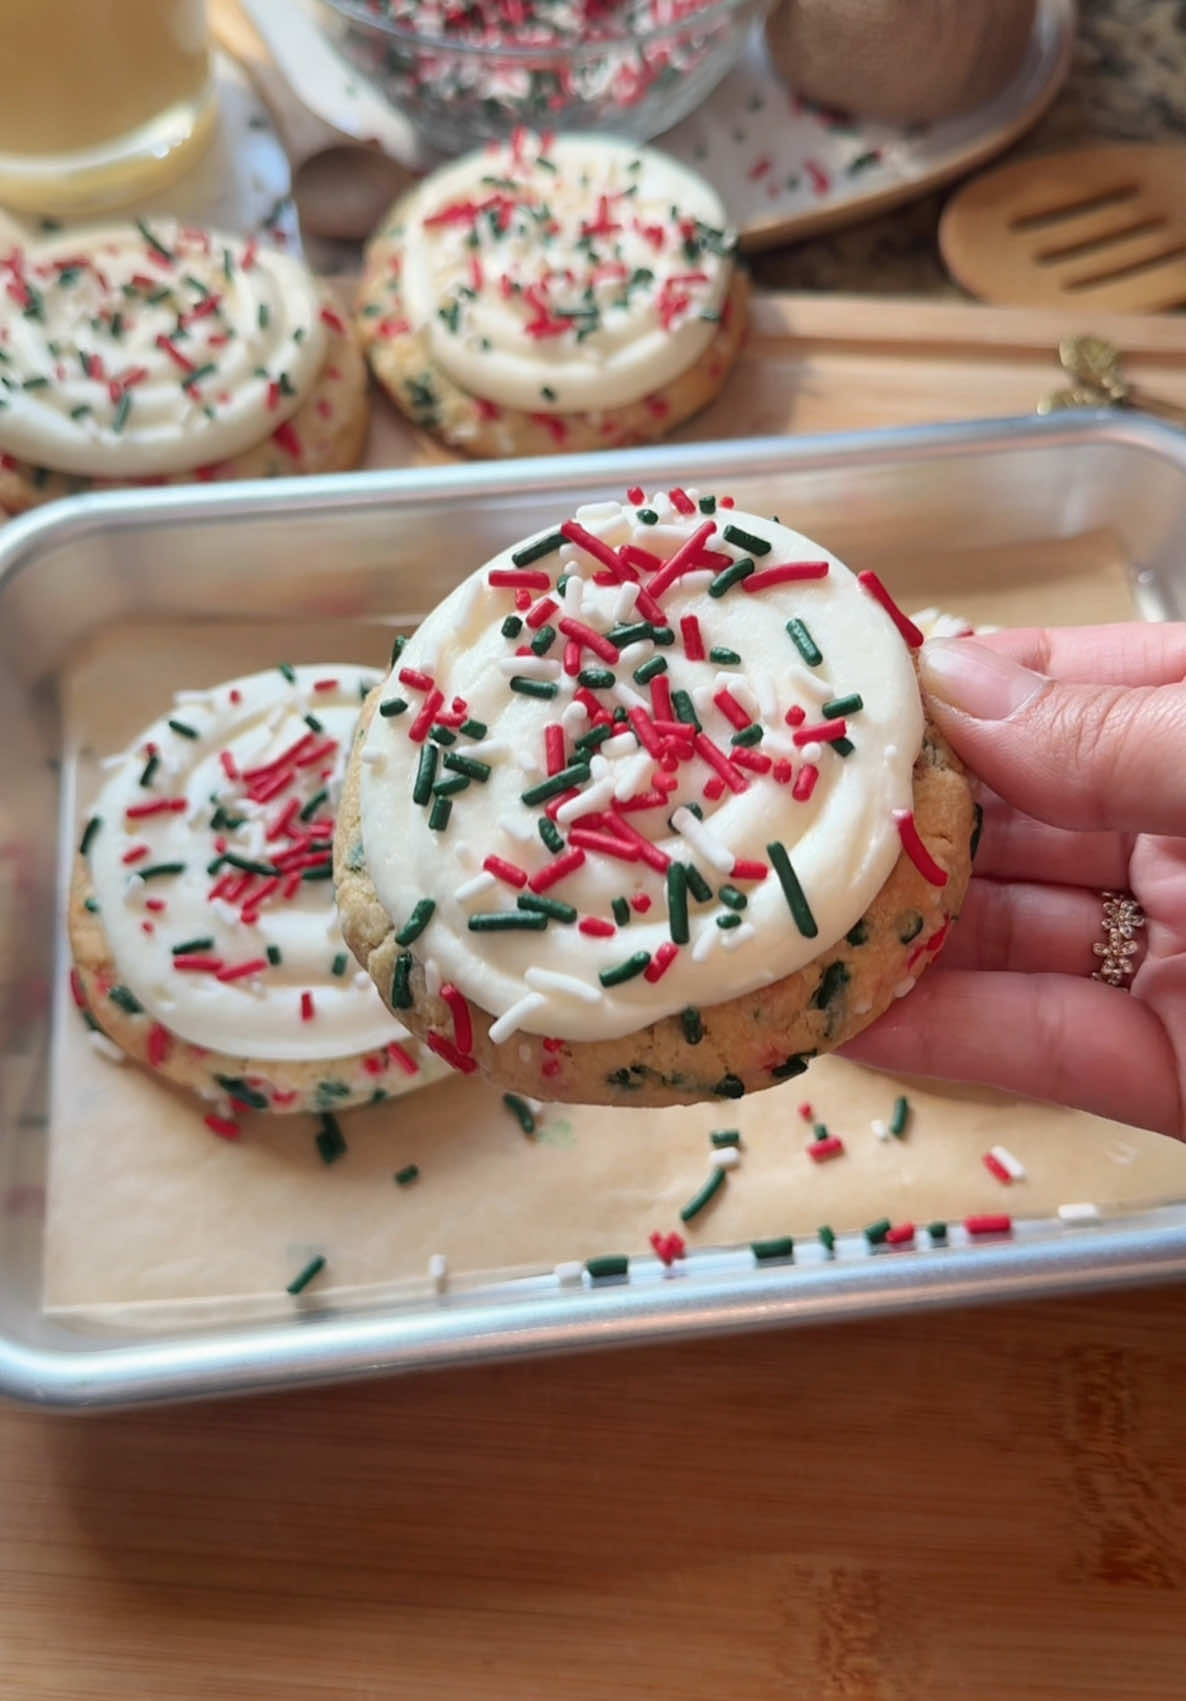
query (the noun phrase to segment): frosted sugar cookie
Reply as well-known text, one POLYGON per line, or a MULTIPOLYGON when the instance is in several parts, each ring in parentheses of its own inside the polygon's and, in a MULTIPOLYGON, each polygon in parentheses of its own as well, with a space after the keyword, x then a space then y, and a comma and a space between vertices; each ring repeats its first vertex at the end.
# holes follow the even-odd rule
POLYGON ((545 1098, 648 1105, 736 1095, 789 1078, 873 1020, 936 958, 966 890, 975 815, 965 775, 923 712, 912 653, 922 638, 873 573, 854 577, 831 553, 783 525, 698 492, 630 490, 625 500, 591 504, 476 570, 425 621, 367 704, 345 784, 334 853, 343 934, 391 1007, 453 1066, 545 1098))
POLYGON ((407 416, 454 447, 476 456, 505 456, 581 450, 658 439, 711 400, 724 383, 744 333, 748 284, 734 260, 735 241, 716 191, 684 166, 653 150, 603 136, 547 138, 517 130, 512 139, 437 170, 396 206, 367 251, 358 309, 358 331, 376 376, 407 416))
POLYGON ((69 912, 74 997, 92 1023, 133 1058, 211 1101, 216 1123, 240 1106, 269 1111, 331 1110, 400 1093, 446 1072, 387 1011, 345 948, 334 909, 330 855, 336 795, 359 707, 374 677, 354 665, 334 664, 273 669, 205 690, 179 693, 171 710, 115 759, 82 834, 69 912))
POLYGON ((349 326, 300 262, 256 242, 161 220, 60 231, 0 257, 0 511, 15 513, 42 501, 99 486, 272 476, 338 470, 358 464, 368 424, 365 366, 349 326))

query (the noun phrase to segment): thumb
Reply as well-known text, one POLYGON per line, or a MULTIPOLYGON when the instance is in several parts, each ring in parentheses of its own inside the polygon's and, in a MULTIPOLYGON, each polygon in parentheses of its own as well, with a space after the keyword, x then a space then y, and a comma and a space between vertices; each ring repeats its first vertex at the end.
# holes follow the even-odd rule
POLYGON ((1174 684, 1138 688, 1065 682, 1043 676, 972 640, 930 640, 920 652, 920 677, 934 720, 970 769, 1009 804, 1049 824, 1073 829, 1186 835, 1186 789, 1178 778, 1186 741, 1186 686, 1174 684))

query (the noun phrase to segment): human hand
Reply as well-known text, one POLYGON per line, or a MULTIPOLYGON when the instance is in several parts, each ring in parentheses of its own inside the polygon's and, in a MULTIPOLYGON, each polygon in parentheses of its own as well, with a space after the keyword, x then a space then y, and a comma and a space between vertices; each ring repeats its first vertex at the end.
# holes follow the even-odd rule
POLYGON ((843 1048, 846 1056, 896 1071, 978 1082, 1183 1137, 1186 1129, 1186 625, 1132 625, 1001 632, 980 640, 933 640, 921 650, 921 677, 934 721, 982 783, 983 831, 968 896, 939 964, 883 1018, 843 1048), (1091 947, 1103 938, 1101 891, 1131 892, 1146 913, 1142 960, 1127 990, 1090 979, 1101 963, 1091 947))

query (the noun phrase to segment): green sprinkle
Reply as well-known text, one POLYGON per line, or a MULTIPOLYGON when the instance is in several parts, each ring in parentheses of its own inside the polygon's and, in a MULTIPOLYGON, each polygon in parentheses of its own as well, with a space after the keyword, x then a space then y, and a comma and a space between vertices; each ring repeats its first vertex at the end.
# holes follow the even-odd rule
POLYGON ((858 947, 866 943, 869 935, 869 924, 863 919, 855 924, 845 936, 846 942, 853 947, 858 947))
POLYGON ((756 568, 752 557, 744 557, 719 573, 708 586, 709 597, 722 598, 731 587, 752 574, 756 568))
POLYGON ((35 376, 24 380, 21 386, 23 391, 33 391, 48 387, 49 383, 49 378, 42 376, 35 376))
POLYGON ((687 895, 687 870, 684 864, 673 860, 666 871, 669 929, 672 941, 678 945, 686 945, 690 938, 687 895))
POLYGON ((701 1014, 697 1008, 689 1006, 684 1008, 680 1016, 684 1037, 687 1043, 694 1046, 700 1043, 703 1037, 703 1026, 701 1014))
POLYGON ((421 898, 416 904, 403 928, 395 935, 396 943, 401 946, 408 946, 420 936, 428 925, 435 911, 435 901, 429 898, 421 898))
POLYGON ((773 1078, 783 1080, 794 1078, 805 1073, 808 1067, 810 1058, 814 1053, 790 1054, 783 1063, 772 1068, 770 1072, 773 1078))
POLYGON ((301 873, 301 879, 305 882, 316 882, 333 879, 333 865, 328 861, 317 865, 305 868, 301 873))
POLYGON ((829 1131, 826 1124, 820 1123, 813 1124, 813 1137, 817 1142, 825 1140, 829 1138, 829 1131))
POLYGON ((148 758, 139 778, 139 785, 146 788, 150 786, 160 762, 159 755, 154 751, 148 758))
POLYGON ((507 616, 502 623, 500 630, 502 635, 506 638, 511 639, 518 637, 522 630, 523 623, 519 616, 511 614, 507 616))
MULTIPOLYGON (((172 292, 169 286, 161 286, 149 294, 146 298, 147 303, 151 305, 158 305, 171 297, 172 292)), ((174 339, 178 334, 174 331, 174 339)))
POLYGON ((134 869, 133 872, 138 875, 140 879, 146 881, 160 877, 179 875, 184 872, 186 865, 184 861, 173 861, 146 865, 134 869))
POLYGON ((715 1096, 734 1099, 743 1097, 745 1093, 744 1084, 738 1076, 730 1072, 721 1078, 711 1089, 715 1096))
POLYGON ((653 639, 655 628, 650 621, 639 621, 631 623, 616 625, 608 634, 609 641, 619 648, 624 648, 633 643, 648 639, 653 639))
POLYGON ((324 732, 324 726, 318 717, 311 713, 306 713, 303 717, 305 724, 315 733, 320 734, 324 732))
POLYGON ((558 551, 567 540, 562 532, 556 531, 532 543, 525 545, 513 553, 511 558, 515 567, 524 567, 558 551))
POLYGON ((693 727, 698 731, 702 730, 701 723, 690 694, 686 690, 680 689, 672 690, 672 704, 677 717, 683 723, 693 727))
POLYGON ((406 635, 397 635, 394 640, 391 653, 390 664, 393 667, 400 658, 407 643, 408 639, 406 635))
POLYGON ((121 393, 112 421, 112 428, 115 433, 121 433, 125 426, 132 407, 132 395, 130 391, 125 390, 121 393))
POLYGON ((305 822, 309 822, 316 815, 317 811, 326 801, 328 797, 328 791, 323 788, 309 799, 299 812, 299 819, 305 822))
POLYGON ((554 853, 558 853, 564 849, 566 841, 558 828, 552 820, 545 815, 540 817, 537 824, 540 837, 545 846, 554 853))
POLYGON ((707 1206, 725 1184, 727 1171, 722 1168, 714 1168, 698 1192, 684 1205, 679 1214, 682 1222, 687 1223, 696 1218, 707 1206))
POLYGON ((611 910, 616 924, 620 927, 627 925, 631 918, 631 912, 628 900, 622 896, 617 896, 611 902, 611 910))
POLYGON ((889 1217, 883 1217, 866 1226, 863 1232, 867 1241, 870 1246, 876 1246, 883 1243, 892 1225, 889 1217))
POLYGON ((315 1144, 324 1164, 329 1165, 345 1154, 348 1148, 337 1119, 331 1112, 321 1112, 321 1128, 315 1137, 315 1144))
POLYGON ((822 661, 822 655, 804 622, 796 618, 788 621, 786 627, 788 633, 804 661, 811 666, 818 666, 822 661))
POLYGON ((842 737, 830 741, 831 747, 836 754, 842 758, 845 758, 852 753, 854 746, 852 742, 846 738, 842 737))
POLYGON ((229 248, 224 248, 223 253, 223 270, 225 278, 229 281, 233 278, 234 272, 234 265, 232 253, 229 248))
POLYGON ((433 798, 452 798, 467 790, 472 782, 469 778, 463 775, 457 775, 437 781, 433 787, 433 798))
POLYGON ((667 660, 661 656, 654 656, 644 663, 634 671, 633 676, 635 682, 641 685, 646 685, 657 676, 667 672, 667 660))
POLYGON ((863 699, 859 693, 854 693, 846 696, 832 699, 822 705, 820 712, 824 719, 832 719, 843 718, 860 711, 863 707, 863 699))
POLYGON ((688 888, 694 898, 699 902, 709 902, 713 896, 712 888, 696 865, 688 863, 685 867, 688 888))
POLYGON ((272 966, 278 966, 282 961, 282 954, 280 948, 273 944, 269 944, 266 948, 265 953, 268 963, 272 966))
POLYGON ((81 419, 90 415, 92 410, 89 404, 81 403, 70 409, 70 417, 75 420, 81 419))
POLYGON ((418 1165, 411 1163, 398 1170, 394 1175, 395 1184, 401 1187, 405 1187, 415 1182, 419 1177, 420 1173, 418 1165))
POLYGON ((171 718, 167 722, 168 727, 176 734, 192 740, 197 740, 200 735, 197 729, 187 723, 171 718))
POLYGON ((550 700, 558 694, 559 686, 554 682, 514 674, 509 681, 510 690, 522 695, 541 700, 550 700))
POLYGON ((521 794, 521 801, 529 808, 546 802, 572 787, 586 784, 592 775, 589 764, 583 761, 572 764, 521 794))
POLYGON ((428 820, 430 830, 442 832, 447 829, 451 815, 453 805, 450 797, 437 796, 432 805, 428 820))
POLYGON ((889 1124, 890 1133, 897 1138, 902 1138, 905 1133, 909 1117, 910 1108, 908 1099, 904 1096, 898 1096, 895 1101, 893 1112, 889 1124))
POLYGON ((726 524, 722 533, 723 540, 744 549, 750 554, 765 555, 771 550, 771 543, 732 524, 726 524))
POLYGON ((393 697, 380 702, 378 709, 379 714, 384 718, 393 718, 405 712, 409 706, 407 701, 399 697, 393 697))
POLYGON ((794 1252, 794 1240, 789 1235, 770 1239, 751 1242, 751 1251, 757 1263, 792 1259, 794 1252))
POLYGON ((392 984, 392 1005, 398 1009, 410 1009, 414 1002, 410 986, 410 977, 413 964, 413 958, 411 952, 403 951, 397 955, 392 984))
POLYGON ((191 389, 200 382, 213 375, 218 370, 214 362, 206 362, 183 375, 181 382, 183 389, 191 389))
POLYGON ((175 956, 193 954, 213 949, 215 942, 212 936, 205 936, 189 939, 171 948, 171 954, 175 956))
POLYGON ((659 516, 654 510, 648 509, 640 509, 637 513, 637 517, 641 523, 650 526, 658 523, 659 516))
POLYGON ((935 1220, 927 1225, 927 1233, 933 1243, 942 1244, 946 1242, 948 1237, 948 1224, 942 1220, 935 1220))
POLYGON ((86 856, 96 836, 102 825, 102 817, 95 815, 88 820, 81 839, 79 849, 81 855, 86 856))
POLYGON ((201 299, 206 298, 210 292, 204 283, 198 278, 191 274, 186 274, 182 280, 192 288, 201 299))
POLYGON ((829 1225, 821 1225, 817 1232, 819 1241, 829 1255, 835 1252, 836 1237, 834 1231, 829 1225))
POLYGON ((614 987, 634 978, 649 966, 651 959, 651 952, 640 950, 632 954, 622 962, 608 969, 600 971, 599 979, 603 987, 609 988, 614 987))
POLYGON ((746 909, 748 901, 746 895, 733 885, 725 884, 719 888, 717 895, 721 902, 736 910, 746 909))
POLYGON ((793 919, 804 937, 813 938, 817 936, 818 927, 784 845, 778 840, 767 845, 767 854, 776 872, 793 919))
POLYGON ((755 722, 733 734, 731 744, 736 747, 753 747, 762 741, 763 735, 763 728, 759 723, 755 722))
POLYGON ((590 690, 609 689, 616 683, 616 675, 608 668, 583 668, 578 675, 578 684, 590 690))
POLYGON ((574 748, 586 754, 590 753, 598 748, 603 743, 615 735, 611 725, 603 723, 590 729, 575 740, 574 748))
POLYGON ((811 1000, 812 1007, 822 1010, 826 1010, 850 980, 850 972, 844 961, 833 961, 822 973, 821 978, 811 1000))
POLYGON ((739 654, 733 650, 723 646, 715 646, 710 649, 709 659, 721 665, 740 665, 741 658, 739 654))
POLYGON ((541 398, 549 402, 555 402, 557 398, 555 390, 549 386, 545 385, 540 387, 540 394, 541 398))
POLYGON ((608 1254, 588 1259, 585 1264, 586 1271, 592 1280, 623 1277, 628 1274, 629 1260, 626 1255, 608 1254))
POLYGON ((508 912, 481 912, 471 915, 468 920, 468 930, 478 932, 514 931, 543 931, 547 928, 549 917, 544 914, 516 910, 508 912))
POLYGON ((345 972, 347 967, 348 959, 347 953, 342 952, 335 955, 331 964, 331 973, 336 977, 341 977, 345 972))
POLYGON ((723 930, 730 930, 741 925, 741 916, 733 911, 727 911, 716 916, 716 925, 723 930))
POLYGON ((465 736, 478 740, 485 739, 488 729, 486 724, 472 717, 463 722, 459 730, 465 736))
POLYGON ((717 1149, 735 1147, 741 1147, 741 1131, 734 1129, 712 1131, 710 1135, 711 1145, 717 1149))
POLYGON ((576 921, 579 912, 574 906, 557 899, 526 893, 518 896, 516 901, 519 908, 532 913, 536 913, 563 923, 571 923, 576 921))
POLYGON ((538 656, 544 655, 554 642, 557 634, 555 627, 545 624, 538 629, 531 641, 530 646, 532 653, 538 656))
POLYGON ((535 1132, 536 1126, 535 1116, 525 1099, 514 1093, 507 1093, 502 1094, 502 1101, 504 1105, 516 1118, 522 1131, 526 1135, 531 1135, 535 1132))
POLYGON ((326 1258, 322 1255, 316 1255, 308 1262, 298 1274, 287 1286, 286 1291, 291 1295, 298 1295, 326 1268, 326 1258))
POLYGON ((433 784, 436 777, 439 754, 438 747, 427 742, 421 746, 416 778, 413 787, 412 795, 414 803, 422 807, 429 803, 433 784))
POLYGON ((174 259, 174 255, 154 234, 145 219, 141 218, 135 221, 136 226, 147 245, 158 257, 170 261, 174 259))
POLYGON ((251 1109, 266 1110, 270 1104, 266 1094, 255 1089, 242 1077, 217 1074, 214 1080, 237 1102, 251 1109))
POLYGON ((115 985, 110 990, 108 996, 112 1002, 129 1014, 137 1014, 142 1012, 143 1007, 133 994, 125 985, 115 985))
POLYGON ((491 770, 490 764, 459 752, 450 751, 443 757, 443 767, 468 779, 483 783, 488 780, 491 770))
POLYGON ((100 908, 96 900, 92 897, 89 897, 84 900, 83 908, 89 913, 96 914, 100 913, 100 908))
POLYGON ((278 664, 278 670, 289 684, 296 684, 296 674, 295 670, 291 664, 285 662, 278 664))
POLYGON ((699 511, 705 515, 710 515, 716 512, 717 503, 716 496, 701 496, 698 501, 699 511))

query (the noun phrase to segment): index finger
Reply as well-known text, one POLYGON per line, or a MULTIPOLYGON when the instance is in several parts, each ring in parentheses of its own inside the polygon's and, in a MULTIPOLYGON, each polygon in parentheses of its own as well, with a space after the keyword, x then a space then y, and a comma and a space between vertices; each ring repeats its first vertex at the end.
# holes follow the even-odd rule
POLYGON ((1186 681, 1186 623, 1151 623, 1136 621, 1097 626, 1009 629, 977 636, 975 641, 1006 655, 1020 664, 1050 677, 1074 683, 1100 683, 1133 686, 1155 686, 1186 681))

